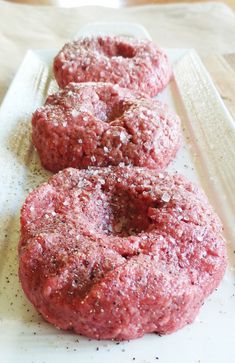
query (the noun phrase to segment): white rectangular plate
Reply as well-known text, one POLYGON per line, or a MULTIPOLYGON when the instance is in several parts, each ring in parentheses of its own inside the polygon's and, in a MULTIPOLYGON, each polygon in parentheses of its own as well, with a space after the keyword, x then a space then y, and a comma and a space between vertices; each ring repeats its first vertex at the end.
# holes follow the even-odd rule
MULTIPOLYGON (((55 51, 29 51, 14 79, 1 107, 0 114, 0 201, 1 205, 0 216, 0 228, 2 237, 0 243, 0 363, 6 363, 91 362, 113 363, 124 362, 148 363, 152 362, 167 363, 230 363, 234 361, 235 295, 234 217, 235 203, 235 158, 234 154, 235 142, 235 125, 219 96, 209 76, 196 53, 191 50, 167 50, 174 69, 174 77, 167 88, 159 97, 170 105, 181 117, 184 143, 175 160, 168 170, 177 170, 202 186, 206 192, 211 202, 223 221, 228 245, 229 266, 225 276, 217 291, 212 294, 201 309, 199 316, 193 324, 171 335, 159 337, 155 334, 149 334, 140 339, 128 342, 94 341, 62 331, 57 330, 42 319, 23 295, 18 279, 18 267, 17 246, 19 238, 19 214, 20 208, 28 192, 51 175, 41 168, 37 155, 32 146, 30 136, 30 123, 31 115, 35 108, 43 104, 45 97, 55 89, 55 83, 52 79, 50 68, 55 51)), ((105 33, 120 33, 120 28, 122 34, 148 38, 147 30, 132 24, 111 24, 105 25, 97 24, 85 28, 78 34, 105 33)))

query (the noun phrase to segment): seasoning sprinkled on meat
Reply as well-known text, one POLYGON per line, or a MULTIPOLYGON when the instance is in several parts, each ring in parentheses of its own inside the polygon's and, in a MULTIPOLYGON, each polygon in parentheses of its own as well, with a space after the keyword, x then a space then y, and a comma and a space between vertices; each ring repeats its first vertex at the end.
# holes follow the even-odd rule
POLYGON ((193 321, 205 299, 218 285, 224 273, 226 265, 225 248, 221 224, 203 192, 196 186, 178 174, 158 173, 150 169, 131 167, 110 167, 106 168, 91 168, 87 170, 65 169, 29 194, 21 212, 21 239, 19 247, 20 261, 19 273, 22 286, 28 298, 45 319, 60 328, 97 339, 133 339, 150 332, 161 334, 171 333, 193 321))
POLYGON ((54 61, 54 71, 55 77, 60 87, 64 87, 71 82, 109 82, 136 91, 140 91, 147 95, 154 96, 164 88, 168 83, 172 73, 168 58, 164 51, 160 49, 152 42, 148 40, 139 40, 134 38, 120 37, 101 36, 97 37, 83 38, 66 44, 58 54, 54 61))
POLYGON ((179 147, 181 138, 179 118, 169 110, 167 106, 156 100, 142 98, 142 95, 136 95, 126 89, 103 83, 88 83, 78 84, 72 83, 64 89, 53 95, 49 96, 44 107, 39 108, 34 114, 32 120, 32 134, 33 142, 40 156, 43 166, 52 172, 56 172, 67 167, 84 168, 94 166, 125 165, 143 166, 160 170, 165 168, 174 157, 179 147))

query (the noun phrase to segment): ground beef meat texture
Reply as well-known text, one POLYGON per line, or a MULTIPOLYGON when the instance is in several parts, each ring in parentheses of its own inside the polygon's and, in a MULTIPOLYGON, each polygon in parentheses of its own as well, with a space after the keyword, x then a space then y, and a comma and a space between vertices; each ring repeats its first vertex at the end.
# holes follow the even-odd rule
POLYGON ((141 94, 135 94, 116 85, 104 83, 71 83, 64 89, 48 97, 44 106, 40 108, 33 114, 32 123, 32 136, 33 142, 38 152, 43 166, 52 172, 56 172, 67 167, 84 168, 91 166, 104 166, 124 164, 154 168, 160 170, 165 168, 174 157, 180 145, 181 135, 179 117, 170 111, 168 107, 157 100, 149 98, 143 98, 141 94))
POLYGON ((218 285, 224 273, 226 265, 225 248, 221 223, 209 204, 207 198, 199 188, 178 174, 159 173, 145 168, 123 167, 110 167, 106 168, 91 168, 87 170, 66 169, 53 176, 50 180, 30 193, 21 211, 21 238, 19 248, 20 263, 19 274, 22 286, 28 298, 45 319, 59 328, 97 339, 133 339, 150 332, 156 332, 161 334, 172 333, 193 321, 205 299, 218 285))
POLYGON ((71 82, 86 82, 90 81, 99 82, 110 82, 135 91, 140 91, 147 95, 154 96, 164 88, 168 83, 172 73, 170 64, 166 53, 155 45, 152 41, 146 40, 140 40, 133 38, 104 36, 94 37, 82 38, 65 45, 55 58, 54 63, 54 75, 60 87, 64 87, 71 82))

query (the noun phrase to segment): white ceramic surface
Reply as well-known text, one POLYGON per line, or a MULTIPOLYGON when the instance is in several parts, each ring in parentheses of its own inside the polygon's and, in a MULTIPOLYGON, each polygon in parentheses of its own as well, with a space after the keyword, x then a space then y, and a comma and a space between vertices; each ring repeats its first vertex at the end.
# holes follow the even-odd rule
MULTIPOLYGON (((142 363, 158 362, 163 363, 235 363, 234 350, 235 302, 235 253, 234 231, 235 159, 234 155, 235 141, 235 125, 212 83, 198 56, 194 51, 184 50, 167 50, 174 70, 174 79, 159 97, 166 102, 181 115, 184 141, 175 161, 170 165, 169 170, 177 170, 202 186, 223 221, 228 245, 229 265, 225 276, 219 288, 207 300, 194 324, 188 326, 172 335, 160 337, 154 334, 149 334, 140 339, 128 342, 94 341, 65 332, 57 330, 42 319, 23 295, 17 276, 18 265, 17 250, 19 235, 19 214, 20 208, 28 192, 51 175, 41 168, 37 155, 32 146, 30 138, 30 121, 32 112, 42 104, 47 94, 55 90, 56 86, 51 76, 50 67, 55 51, 29 51, 19 69, 5 98, 0 110, 0 228, 1 232, 0 253, 0 363, 65 363, 75 362, 84 363, 98 362, 107 363, 131 362, 142 363)), ((91 25, 80 31, 80 35, 100 32, 110 34, 119 32, 140 37, 150 37, 142 27, 131 24, 124 26, 110 23, 102 27, 102 24, 91 25)))

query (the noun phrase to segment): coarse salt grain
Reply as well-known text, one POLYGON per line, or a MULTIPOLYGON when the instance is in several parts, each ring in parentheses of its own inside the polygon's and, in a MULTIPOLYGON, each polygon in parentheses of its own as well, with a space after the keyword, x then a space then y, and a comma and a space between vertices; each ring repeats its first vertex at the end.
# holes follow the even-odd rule
POLYGON ((120 134, 120 139, 122 143, 126 143, 127 141, 127 136, 126 135, 122 130, 120 134))
POLYGON ((176 240, 172 237, 169 238, 172 243, 175 244, 176 242, 176 240))
POLYGON ((109 149, 105 146, 103 149, 105 153, 108 153, 109 149))
POLYGON ((203 237, 201 236, 197 236, 196 239, 201 242, 203 241, 203 237))
POLYGON ((75 109, 74 108, 71 112, 71 114, 73 117, 77 117, 78 116, 80 112, 75 109))
POLYGON ((170 201, 171 197, 167 192, 164 192, 161 198, 162 200, 163 201, 167 203, 170 201))
POLYGON ((119 167, 124 167, 125 165, 125 163, 124 162, 120 162, 119 165, 119 167))

